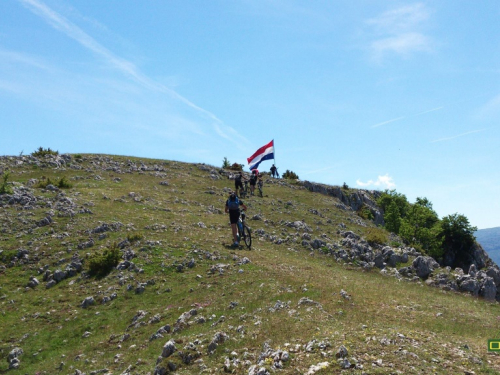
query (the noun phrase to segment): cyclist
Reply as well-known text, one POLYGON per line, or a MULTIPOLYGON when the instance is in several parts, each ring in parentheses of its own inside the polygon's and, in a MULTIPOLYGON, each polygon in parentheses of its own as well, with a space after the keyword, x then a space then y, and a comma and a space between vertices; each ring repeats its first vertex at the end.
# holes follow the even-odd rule
POLYGON ((257 169, 253 169, 250 178, 250 187, 251 195, 254 195, 254 192, 259 173, 257 169))
POLYGON ((235 180, 235 189, 236 195, 240 195, 240 193, 239 189, 243 190, 243 181, 246 180, 243 176, 242 172, 238 172, 240 173, 236 175, 235 180))
POLYGON ((229 213, 230 222, 233 236, 234 242, 233 246, 239 246, 238 237, 238 232, 237 225, 240 215, 240 206, 245 210, 247 210, 247 206, 240 200, 238 198, 235 192, 232 192, 226 202, 225 209, 225 213, 229 213))

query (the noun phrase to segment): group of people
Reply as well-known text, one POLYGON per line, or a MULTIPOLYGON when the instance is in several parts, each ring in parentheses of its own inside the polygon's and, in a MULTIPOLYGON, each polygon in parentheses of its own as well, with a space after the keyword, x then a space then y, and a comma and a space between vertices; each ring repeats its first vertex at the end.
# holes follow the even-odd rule
POLYGON ((241 191, 244 189, 243 184, 244 181, 249 181, 250 185, 250 195, 254 195, 255 187, 257 183, 262 185, 262 175, 260 175, 258 169, 253 169, 249 179, 247 179, 244 177, 242 172, 240 172, 236 175, 235 180, 235 191, 237 196, 241 195, 241 191))
MULTIPOLYGON (((247 211, 247 207, 239 197, 243 188, 243 181, 249 181, 250 187, 250 195, 254 195, 254 191, 257 184, 263 185, 262 176, 257 169, 253 169, 248 180, 244 177, 242 172, 239 172, 235 177, 235 190, 231 192, 231 193, 225 204, 225 213, 229 215, 233 238, 234 240, 233 246, 239 246, 238 227, 238 223, 241 213, 240 207, 247 211)), ((270 170, 272 177, 279 177, 278 171, 274 164, 273 164, 270 170)))

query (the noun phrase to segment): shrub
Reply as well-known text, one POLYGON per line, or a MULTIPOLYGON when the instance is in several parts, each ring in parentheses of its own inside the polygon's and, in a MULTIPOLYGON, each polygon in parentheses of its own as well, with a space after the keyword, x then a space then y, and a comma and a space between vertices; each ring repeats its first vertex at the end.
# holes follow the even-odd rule
POLYGON ((299 176, 294 172, 287 169, 283 175, 282 174, 282 178, 289 179, 299 179, 299 176))
POLYGON ((228 169, 231 165, 231 164, 227 158, 228 157, 224 157, 222 167, 224 169, 228 169))
POLYGON ((88 261, 88 271, 89 275, 99 277, 103 277, 107 275, 112 269, 116 267, 120 260, 121 256, 120 251, 116 243, 112 243, 114 244, 107 248, 102 251, 98 251, 91 256, 88 261))
POLYGON ((144 236, 140 233, 134 233, 132 234, 128 234, 127 236, 127 240, 131 243, 133 243, 142 240, 144 236))
POLYGON ((37 157, 43 157, 49 155, 57 155, 59 154, 58 151, 51 150, 50 148, 44 149, 43 147, 39 147, 38 150, 34 151, 31 155, 37 157))
POLYGON ((55 182, 51 180, 51 179, 44 176, 42 176, 40 180, 34 187, 39 188, 45 189, 48 185, 52 185, 56 186, 61 189, 68 188, 68 189, 73 187, 73 185, 68 182, 65 176, 64 176, 60 178, 55 182))
POLYGON ((347 190, 349 190, 349 186, 344 182, 342 188, 342 189, 347 190))
POLYGON ((53 186, 53 183, 50 178, 48 178, 44 176, 42 176, 38 182, 33 186, 36 188, 41 188, 43 189, 47 187, 47 186, 52 184, 53 186))
POLYGON ((242 171, 243 169, 243 165, 237 163, 233 163, 229 168, 231 170, 238 171, 242 171))
POLYGON ((358 216, 366 220, 374 220, 375 218, 374 214, 370 209, 368 206, 364 205, 357 211, 358 216))
POLYGON ((365 236, 366 241, 371 245, 382 245, 387 243, 388 239, 386 232, 381 229, 377 228, 370 228, 367 232, 365 236))
POLYGON ((4 172, 2 176, 2 182, 0 185, 0 195, 3 194, 13 194, 13 192, 12 187, 8 185, 8 179, 10 174, 8 172, 4 172))
POLYGON ((56 184, 57 187, 62 188, 68 188, 68 189, 73 187, 73 185, 68 182, 65 176, 64 176, 59 179, 59 180, 56 184))

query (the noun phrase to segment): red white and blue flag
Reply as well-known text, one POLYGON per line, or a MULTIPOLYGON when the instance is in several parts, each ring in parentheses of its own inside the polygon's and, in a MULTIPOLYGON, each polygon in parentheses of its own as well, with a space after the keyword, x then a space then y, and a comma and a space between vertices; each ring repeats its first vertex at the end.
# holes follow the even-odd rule
POLYGON ((251 157, 247 158, 250 170, 257 169, 259 165, 262 161, 267 160, 274 159, 274 140, 272 140, 272 141, 258 149, 251 157))

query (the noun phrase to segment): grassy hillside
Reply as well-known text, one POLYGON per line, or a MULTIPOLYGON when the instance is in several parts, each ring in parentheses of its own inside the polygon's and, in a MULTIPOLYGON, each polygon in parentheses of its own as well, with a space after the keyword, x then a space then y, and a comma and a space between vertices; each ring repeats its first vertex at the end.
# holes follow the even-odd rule
POLYGON ((262 368, 278 374, 334 373, 373 374, 498 374, 500 370, 500 356, 487 352, 487 340, 500 336, 500 305, 465 295, 428 287, 422 282, 404 282, 385 275, 377 269, 366 271, 353 264, 340 263, 320 249, 314 251, 302 245, 302 238, 321 239, 341 247, 341 232, 350 230, 362 236, 379 229, 353 212, 341 208, 336 198, 313 193, 292 182, 265 180, 264 198, 253 197, 244 200, 254 238, 252 249, 230 247, 232 239, 224 202, 233 183, 214 167, 177 162, 102 155, 74 155, 61 164, 28 157, 0 159, 0 171, 10 170, 8 187, 15 187, 21 199, 17 202, 0 200, 0 374, 148 374, 168 372, 169 366, 177 374, 222 373, 251 374, 262 368), (100 278, 88 276, 86 269, 97 253, 117 251, 130 262, 100 278), (21 348, 19 370, 9 370, 8 356, 14 348, 21 348), (56 189, 42 187, 47 180, 71 187, 56 189), (91 296, 95 303, 83 308, 82 301, 91 296), (43 276, 60 279, 49 287, 43 276), (29 287, 31 277, 36 277, 40 285, 29 287), (289 224, 302 220, 306 229, 289 224))
POLYGON ((483 229, 479 230, 474 233, 477 239, 477 240, 488 253, 489 255, 496 264, 500 264, 500 227, 495 227, 497 228, 493 228, 483 229))

